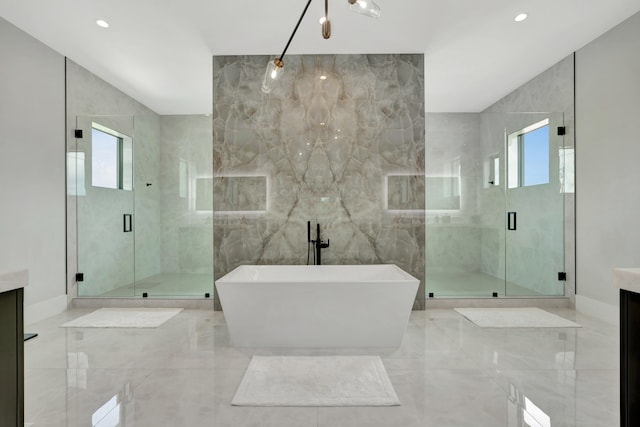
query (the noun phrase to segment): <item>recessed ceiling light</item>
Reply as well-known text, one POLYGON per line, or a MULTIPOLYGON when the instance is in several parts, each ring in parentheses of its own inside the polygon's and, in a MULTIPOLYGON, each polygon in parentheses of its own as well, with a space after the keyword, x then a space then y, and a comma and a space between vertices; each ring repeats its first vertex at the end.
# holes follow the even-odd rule
POLYGON ((318 78, 320 78, 320 80, 326 80, 327 78, 327 76, 326 75, 322 75, 318 78))
POLYGON ((520 13, 515 17, 515 21, 517 22, 521 22, 527 19, 528 15, 525 13, 520 13))
POLYGON ((103 28, 108 28, 109 26, 109 24, 105 21, 101 19, 100 19, 96 21, 96 23, 97 25, 103 28))

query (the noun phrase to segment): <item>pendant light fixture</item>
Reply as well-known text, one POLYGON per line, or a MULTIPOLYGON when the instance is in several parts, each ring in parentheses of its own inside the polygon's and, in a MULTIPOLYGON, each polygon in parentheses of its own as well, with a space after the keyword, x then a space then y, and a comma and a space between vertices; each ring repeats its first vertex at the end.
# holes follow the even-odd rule
POLYGON ((379 18, 381 12, 379 6, 372 0, 348 0, 351 10, 360 14, 375 18, 379 18))
MULTIPOLYGON (((267 94, 271 92, 273 86, 283 73, 284 67, 284 63, 283 59, 307 11, 312 0, 308 0, 290 37, 281 55, 268 63, 264 76, 262 84, 262 91, 267 94)), ((378 5, 371 0, 347 0, 351 6, 350 7, 352 11, 377 19, 380 15, 380 9, 378 5)), ((322 29, 322 35, 325 40, 331 38, 331 23, 328 17, 328 0, 325 0, 325 16, 321 19, 322 29)))
POLYGON ((329 39, 331 35, 331 23, 328 17, 328 0, 325 0, 325 13, 324 18, 322 24, 322 35, 324 39, 329 39))

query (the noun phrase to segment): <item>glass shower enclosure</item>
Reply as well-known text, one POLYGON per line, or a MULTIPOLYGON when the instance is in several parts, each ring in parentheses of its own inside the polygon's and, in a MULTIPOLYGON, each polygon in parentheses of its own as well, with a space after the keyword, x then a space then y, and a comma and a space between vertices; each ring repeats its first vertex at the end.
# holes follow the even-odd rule
POLYGON ((428 120, 432 129, 437 129, 427 138, 426 179, 426 297, 543 297, 564 295, 564 194, 570 169, 564 139, 564 119, 562 113, 482 113, 478 114, 434 114, 428 120))
POLYGON ((79 297, 172 297, 211 298, 213 294, 213 248, 212 210, 196 210, 195 183, 197 176, 210 173, 211 135, 210 118, 189 116, 149 117, 119 116, 78 116, 76 120, 75 147, 67 153, 70 189, 76 199, 77 276, 79 297), (191 132, 184 136, 185 129, 198 129, 191 132))

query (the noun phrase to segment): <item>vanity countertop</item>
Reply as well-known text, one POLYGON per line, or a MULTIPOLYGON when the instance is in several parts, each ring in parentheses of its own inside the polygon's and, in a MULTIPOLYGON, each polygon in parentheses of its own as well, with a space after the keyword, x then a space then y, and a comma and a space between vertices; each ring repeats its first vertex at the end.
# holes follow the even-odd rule
POLYGON ((640 293, 640 268, 617 268, 613 270, 613 283, 614 287, 638 293, 640 293))
POLYGON ((0 293, 11 291, 17 289, 26 287, 28 282, 28 270, 20 270, 16 271, 7 272, 3 271, 0 271, 0 293))

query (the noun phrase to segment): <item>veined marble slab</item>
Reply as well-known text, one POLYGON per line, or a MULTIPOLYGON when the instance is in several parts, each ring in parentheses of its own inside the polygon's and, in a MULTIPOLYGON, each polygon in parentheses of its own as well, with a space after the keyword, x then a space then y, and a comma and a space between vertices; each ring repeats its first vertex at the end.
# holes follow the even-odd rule
POLYGON ((613 270, 613 283, 614 287, 638 293, 640 293, 640 268, 617 268, 613 270))
MULTIPOLYGON (((213 56, 214 93, 213 128, 213 174, 197 175, 205 180, 214 174, 213 214, 215 279, 219 279, 240 265, 305 265, 308 253, 307 222, 321 225, 321 240, 331 240, 331 246, 321 255, 324 265, 349 265, 395 264, 421 281, 416 307, 424 307, 425 235, 425 150, 424 59, 422 54, 401 55, 382 54, 378 55, 288 55, 286 76, 267 97, 259 89, 269 56, 213 56)), ((439 177, 444 171, 433 171, 439 177)), ((210 153, 201 156, 210 159, 210 153)))
POLYGON ((23 288, 27 286, 28 280, 28 270, 20 270, 9 272, 0 272, 0 293, 11 291, 19 288, 23 288))

